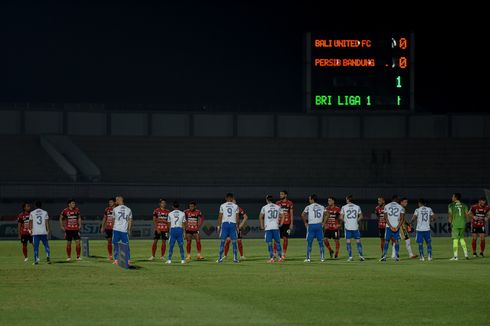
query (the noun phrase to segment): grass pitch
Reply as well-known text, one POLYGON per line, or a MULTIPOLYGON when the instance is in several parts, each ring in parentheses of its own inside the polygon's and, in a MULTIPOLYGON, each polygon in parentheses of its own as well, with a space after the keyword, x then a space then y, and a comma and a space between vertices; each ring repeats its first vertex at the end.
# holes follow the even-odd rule
MULTIPOLYGON (((234 265, 230 259, 219 265, 215 262, 219 244, 217 240, 203 240, 203 254, 207 260, 181 265, 177 246, 173 265, 164 265, 160 260, 149 261, 151 242, 146 240, 131 241, 132 256, 136 269, 124 270, 106 261, 105 241, 90 241, 91 257, 79 262, 65 262, 65 241, 50 241, 53 264, 47 266, 42 245, 40 266, 32 266, 32 246, 29 250, 29 262, 24 264, 19 241, 0 241, 0 325, 269 325, 382 324, 489 324, 490 313, 486 307, 490 292, 490 286, 487 278, 490 272, 490 258, 473 258, 469 260, 449 261, 452 246, 448 238, 434 238, 434 262, 409 260, 402 244, 400 262, 379 263, 379 239, 363 239, 366 261, 346 262, 345 242, 341 240, 341 258, 319 263, 318 246, 314 245, 311 264, 303 263, 306 244, 304 239, 290 239, 287 263, 266 264, 267 248, 263 240, 244 240, 246 260, 234 265)), ((417 247, 412 239, 412 248, 417 252, 417 247)), ((354 245, 354 257, 358 254, 354 245)))

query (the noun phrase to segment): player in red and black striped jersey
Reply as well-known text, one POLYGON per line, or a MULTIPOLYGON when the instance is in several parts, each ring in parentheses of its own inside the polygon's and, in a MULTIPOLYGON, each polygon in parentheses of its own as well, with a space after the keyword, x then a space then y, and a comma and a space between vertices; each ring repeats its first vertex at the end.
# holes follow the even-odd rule
POLYGON ((469 215, 471 219, 472 245, 473 252, 473 256, 477 258, 477 250, 476 252, 478 234, 480 238, 480 256, 483 257, 484 256, 486 231, 485 228, 486 222, 490 217, 490 209, 488 205, 485 197, 480 197, 478 204, 473 205, 470 210, 469 215))
POLYGON ((380 244, 381 252, 383 255, 384 249, 385 238, 386 224, 386 219, 384 211, 385 204, 385 200, 384 197, 378 197, 377 202, 378 205, 375 208, 375 213, 377 217, 378 221, 378 231, 380 240, 380 244))
MULTIPOLYGON (((282 259, 285 259, 287 251, 288 245, 288 240, 289 236, 292 231, 294 224, 294 215, 293 208, 294 210, 294 205, 292 201, 288 200, 288 193, 286 190, 282 190, 279 194, 280 200, 276 202, 276 205, 280 206, 282 215, 284 216, 284 221, 280 229, 280 235, 283 240, 282 251, 282 259)), ((274 253, 274 257, 276 254, 276 245, 274 241, 273 247, 274 253)))
MULTIPOLYGON (((239 208, 239 218, 237 226, 237 244, 240 257, 241 260, 245 260, 244 251, 243 252, 242 232, 242 228, 245 226, 248 219, 248 216, 244 210, 240 207, 239 208)), ((228 237, 226 240, 224 250, 224 257, 226 258, 227 254, 228 254, 231 241, 232 240, 228 237)), ((234 201, 232 202, 236 204, 236 200, 232 200, 234 201)))
POLYGON ((336 198, 330 197, 328 199, 328 204, 325 210, 326 212, 327 220, 325 224, 324 235, 324 242, 329 251, 331 259, 332 258, 338 259, 340 244, 340 236, 339 225, 340 227, 339 219, 341 211, 340 207, 336 206, 335 199, 336 198), (334 252, 331 247, 328 239, 334 239, 335 243, 335 257, 334 252))
POLYGON ((17 218, 18 222, 18 236, 21 241, 22 245, 22 250, 24 257, 24 261, 28 261, 28 252, 27 243, 33 243, 32 237, 29 226, 30 206, 31 205, 27 203, 22 203, 22 212, 18 214, 17 218))
POLYGON ((80 211, 76 204, 75 200, 71 199, 67 201, 68 207, 61 212, 59 220, 61 229, 65 232, 65 238, 67 241, 66 249, 67 257, 67 261, 71 261, 71 246, 72 240, 75 240, 76 246, 76 250, 77 260, 81 260, 80 253, 81 253, 80 238, 81 220, 81 216, 80 211))
POLYGON ((107 239, 107 243, 108 259, 112 261, 112 239, 114 219, 113 213, 113 209, 115 205, 115 198, 110 198, 108 202, 108 207, 104 208, 104 213, 102 221, 101 229, 101 233, 105 233, 105 238, 107 239))
POLYGON ((168 240, 169 225, 168 218, 170 211, 166 209, 166 200, 162 198, 159 201, 159 207, 155 208, 153 211, 154 235, 152 246, 152 254, 148 260, 154 260, 159 238, 162 242, 161 245, 161 260, 165 261, 166 244, 166 240, 168 240))
POLYGON ((185 236, 187 241, 187 245, 186 247, 187 251, 187 255, 186 260, 189 261, 192 259, 190 254, 192 241, 193 237, 196 241, 197 253, 197 260, 203 260, 204 258, 201 254, 201 241, 199 231, 201 227, 204 222, 204 217, 201 211, 197 209, 196 202, 190 202, 188 209, 184 211, 186 219, 185 236))

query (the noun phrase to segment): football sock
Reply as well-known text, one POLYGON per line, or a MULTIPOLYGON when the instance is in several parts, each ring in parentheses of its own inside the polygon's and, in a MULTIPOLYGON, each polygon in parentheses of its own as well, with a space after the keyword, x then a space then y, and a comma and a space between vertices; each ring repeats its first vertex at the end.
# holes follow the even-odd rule
POLYGON ((389 243, 389 241, 386 241, 384 244, 383 256, 386 256, 388 251, 389 243))
POLYGON ((272 242, 269 242, 267 243, 268 247, 269 254, 271 259, 273 258, 273 247, 272 242))
POLYGON ((23 243, 22 247, 22 251, 25 258, 27 258, 28 252, 26 243, 25 246, 23 243))
POLYGON ((453 239, 453 256, 456 257, 458 256, 458 241, 457 239, 453 239))
POLYGON ((349 258, 350 257, 352 257, 352 250, 351 243, 347 243, 346 246, 349 258))
POLYGON ((428 256, 431 257, 432 257, 432 247, 431 242, 428 242, 427 244, 427 248, 428 256))
POLYGON ((197 241, 196 239, 196 243, 197 251, 200 255, 201 252, 201 247, 202 249, 201 244, 201 242, 199 238, 197 241))
POLYGON ((229 239, 227 239, 225 243, 224 252, 224 256, 227 256, 228 254, 230 244, 231 240, 229 239))
POLYGON ((240 254, 240 256, 243 256, 243 243, 241 239, 239 239, 237 240, 238 250, 240 254))
POLYGON ((179 244, 179 248, 181 259, 182 260, 184 260, 184 248, 183 243, 181 243, 179 244))
POLYGON ((395 258, 396 256, 395 244, 393 242, 392 247, 392 258, 395 258))
POLYGON ((189 256, 191 249, 191 240, 189 239, 187 239, 186 248, 187 253, 189 256))
POLYGON ((155 242, 153 242, 152 247, 152 255, 154 258, 156 251, 157 247, 157 243, 155 242))
POLYGON ((161 256, 163 257, 165 255, 166 249, 166 241, 163 240, 161 246, 161 256))
POLYGON ((225 243, 225 241, 223 238, 220 242, 219 256, 219 260, 221 260, 223 256, 224 247, 225 243))
POLYGON ((324 259, 325 258, 324 251, 325 253, 325 249, 324 244, 322 240, 318 240, 319 247, 320 251, 320 255, 321 259, 324 259))
POLYGON ((473 253, 476 253, 477 243, 477 239, 472 239, 472 247, 473 253))
POLYGON ((113 249, 112 242, 108 242, 107 247, 108 253, 111 257, 112 255, 112 251, 113 249))
POLYGON ((66 247, 66 249, 67 257, 71 257, 71 245, 69 242, 66 247))
POLYGON ((307 251, 306 258, 309 259, 310 259, 310 257, 312 246, 312 240, 310 241, 309 239, 307 242, 307 251))
POLYGON ((338 256, 339 253, 340 243, 337 239, 335 242, 335 248, 336 246, 335 252, 335 256, 338 256))
POLYGON ((410 257, 414 256, 413 253, 411 246, 410 240, 409 238, 405 240, 405 243, 407 251, 410 257))
POLYGON ((464 239, 460 239, 460 243, 462 248, 464 252, 464 255, 467 256, 468 256, 468 253, 466 243, 464 239))
POLYGON ((282 255, 282 248, 280 242, 280 240, 276 242, 276 246, 278 255, 278 257, 281 257, 282 255))
POLYGON ((480 251, 483 253, 485 249, 485 240, 484 238, 480 240, 480 251))
POLYGON ((80 256, 81 251, 81 247, 79 243, 77 244, 76 245, 76 253, 78 259, 80 256))
POLYGON ((421 257, 425 256, 424 255, 424 252, 423 243, 419 243, 418 245, 420 258, 421 257))
POLYGON ((398 241, 396 244, 395 242, 395 257, 398 258, 399 256, 399 252, 400 246, 398 241))
POLYGON ((383 237, 380 242, 380 247, 382 252, 384 252, 384 246, 385 240, 383 237))
POLYGON ((363 256, 362 248, 362 244, 359 242, 358 241, 357 246, 358 252, 360 256, 363 256))
POLYGON ((329 251, 332 251, 332 249, 329 242, 327 238, 325 238, 324 241, 325 245, 329 251))
POLYGON ((232 247, 234 260, 237 260, 238 259, 237 254, 237 244, 236 240, 232 240, 232 247))
POLYGON ((288 246, 288 239, 286 236, 283 241, 283 253, 285 254, 287 250, 288 246))
POLYGON ((276 244, 274 241, 273 245, 273 249, 274 255, 277 251, 276 244))

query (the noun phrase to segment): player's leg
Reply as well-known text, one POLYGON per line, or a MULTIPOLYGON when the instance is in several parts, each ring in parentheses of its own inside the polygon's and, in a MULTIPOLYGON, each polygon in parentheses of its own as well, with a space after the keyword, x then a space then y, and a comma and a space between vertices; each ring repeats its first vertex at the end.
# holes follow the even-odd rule
POLYGON ((347 251, 348 255, 348 260, 351 261, 352 259, 352 248, 351 244, 352 232, 349 230, 345 230, 346 246, 347 251))
POLYGON ((201 243, 201 241, 199 231, 197 231, 194 235, 196 243, 197 255, 197 259, 202 261, 203 257, 201 253, 202 248, 201 243))
POLYGON ((431 231, 427 231, 424 236, 424 239, 427 245, 428 260, 431 261, 432 259, 432 252, 431 235, 431 231))
POLYGON ((457 260, 458 258, 458 247, 459 237, 459 233, 457 228, 453 227, 451 232, 452 242, 453 254, 453 258, 450 259, 452 260, 457 260))
POLYGON ((192 240, 192 234, 188 232, 187 231, 185 235, 186 239, 186 251, 187 255, 186 260, 189 261, 191 260, 191 256, 190 256, 192 240))
POLYGON ((229 249, 231 242, 230 238, 227 238, 225 242, 224 253, 224 257, 227 257, 229 250, 229 249))
POLYGON ((39 253, 38 255, 39 249, 39 244, 40 240, 39 235, 34 235, 33 238, 33 242, 34 260, 34 264, 38 264, 39 258, 39 253))
POLYGON ((78 260, 80 260, 81 250, 80 237, 78 234, 78 239, 75 240, 76 248, 77 261, 78 260))
POLYGON ((363 249, 360 236, 360 232, 361 231, 357 230, 355 232, 355 237, 357 244, 357 246, 359 257, 362 260, 360 261, 364 261, 363 253, 363 249))
POLYGON ((22 252, 24 257, 24 261, 27 261, 28 259, 28 250, 27 248, 28 238, 24 235, 21 236, 21 240, 22 252))
POLYGON ((307 228, 307 236, 306 234, 307 246, 306 259, 305 261, 309 262, 310 260, 311 252, 312 248, 312 244, 314 237, 314 232, 310 225, 308 225, 307 228))
POLYGON ((281 244, 280 239, 281 241, 280 232, 277 228, 277 230, 272 230, 272 234, 274 241, 276 245, 278 256, 278 261, 281 262, 283 261, 283 253, 281 244))
POLYGON ((468 252, 466 244, 464 237, 464 233, 465 229, 464 228, 460 228, 459 230, 458 228, 458 235, 459 241, 463 250, 464 255, 467 260, 468 258, 468 252))
POLYGON ((392 232, 390 228, 386 228, 385 231, 385 235, 384 239, 385 239, 384 245, 383 252, 382 256, 380 260, 382 261, 386 261, 386 258, 389 246, 389 242, 392 236, 392 232))
POLYGON ((183 263, 185 262, 184 255, 184 244, 183 246, 184 238, 183 229, 181 228, 177 228, 176 236, 176 240, 178 243, 181 259, 181 263, 183 263))
POLYGON ((169 245, 168 258, 167 263, 171 262, 173 254, 173 251, 176 239, 175 231, 175 228, 171 228, 170 230, 169 245))
POLYGON ((130 262, 130 249, 129 240, 129 236, 127 232, 121 232, 120 235, 120 241, 125 244, 127 245, 127 257, 129 264, 130 262))
POLYGON ((51 263, 50 258, 50 249, 48 240, 47 235, 42 235, 40 239, 43 244, 46 254, 46 259, 49 265, 51 263))
POLYGON ((234 262, 238 262, 237 242, 237 232, 236 227, 234 224, 230 223, 229 230, 232 247, 233 252, 234 262))
POLYGON ((168 238, 168 237, 167 233, 163 233, 162 231, 161 238, 162 238, 161 245, 161 260, 164 260, 165 255, 166 251, 166 242, 168 238))
POLYGON ((264 236, 265 242, 266 242, 269 254, 269 258, 268 262, 273 262, 274 260, 273 241, 272 233, 271 230, 266 230, 264 236))
POLYGON ((384 250, 385 234, 385 229, 378 228, 378 230, 380 241, 380 246, 381 252, 383 255, 384 250))
POLYGON ((476 229, 472 229, 472 246, 473 256, 476 257, 477 257, 477 240, 478 234, 476 233, 476 229))
POLYGON ((339 254, 340 244, 340 234, 339 230, 336 230, 334 234, 336 236, 334 237, 335 243, 335 251, 334 258, 337 259, 339 254))
POLYGON ((325 230, 323 235, 324 239, 324 244, 328 250, 330 255, 330 258, 333 258, 333 251, 328 240, 330 238, 331 240, 330 232, 327 230, 325 230))
POLYGON ((283 241, 282 252, 283 253, 281 258, 284 259, 286 258, 287 249, 288 247, 289 237, 289 233, 288 233, 290 225, 282 225, 280 229, 280 237, 281 237, 283 241))
POLYGON ((238 250, 240 255, 240 259, 245 259, 243 247, 243 242, 241 237, 242 236, 238 237, 237 242, 238 250))
POLYGON ((410 258, 416 258, 417 256, 418 255, 414 255, 412 250, 411 245, 410 235, 406 227, 404 225, 403 228, 402 232, 403 232, 406 249, 408 253, 410 258))
POLYGON ((70 261, 71 259, 71 251, 72 235, 71 231, 65 231, 65 237, 67 241, 66 246, 67 261, 70 261))
POLYGON ((228 227, 229 223, 222 223, 220 230, 220 244, 218 260, 217 262, 221 262, 223 258, 224 248, 225 242, 226 240, 229 236, 229 229, 228 227))
POLYGON ((314 233, 314 238, 317 240, 319 247, 320 256, 320 260, 323 261, 325 260, 325 252, 324 239, 323 235, 324 235, 321 224, 315 224, 314 227, 315 235, 314 233))
POLYGON ((420 260, 424 260, 424 249, 423 245, 424 239, 424 235, 423 231, 416 231, 416 241, 418 245, 420 260))
POLYGON ((160 234, 156 231, 155 230, 151 250, 151 255, 148 260, 154 260, 155 258, 158 243, 159 237, 160 239, 160 234))
POLYGON ((485 237, 484 228, 481 229, 480 238, 480 256, 484 257, 485 243, 485 237))
POLYGON ((395 260, 397 261, 399 260, 399 256, 400 244, 399 245, 400 239, 400 229, 396 231, 398 232, 394 232, 393 236, 395 244, 395 260))
POLYGON ((112 235, 113 231, 111 230, 106 230, 107 247, 108 257, 109 260, 112 260, 112 252, 113 248, 112 243, 112 235))

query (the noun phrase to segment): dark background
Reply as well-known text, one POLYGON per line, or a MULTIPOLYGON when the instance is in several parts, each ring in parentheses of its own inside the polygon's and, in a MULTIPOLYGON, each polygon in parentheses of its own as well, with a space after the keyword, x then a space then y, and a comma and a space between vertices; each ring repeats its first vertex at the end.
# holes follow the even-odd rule
POLYGON ((157 104, 153 108, 174 110, 197 109, 239 111, 302 111, 302 66, 303 36, 306 31, 413 31, 415 35, 415 88, 417 111, 439 113, 459 111, 470 112, 487 110, 486 88, 488 71, 486 43, 485 10, 478 7, 452 7, 448 5, 439 8, 409 7, 409 1, 402 7, 387 6, 373 8, 371 2, 362 6, 349 2, 337 3, 307 1, 283 2, 275 1, 252 3, 246 1, 210 2, 172 1, 134 1, 39 2, 8 1, 0 3, 1 51, 0 102, 103 102, 110 107, 157 104))

